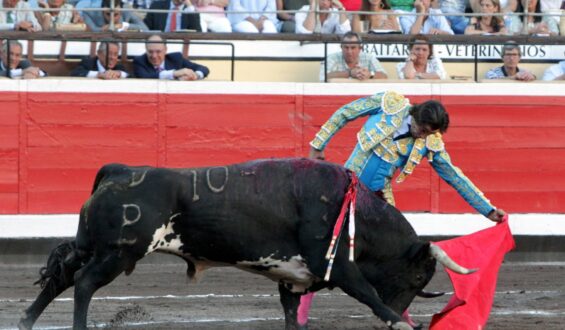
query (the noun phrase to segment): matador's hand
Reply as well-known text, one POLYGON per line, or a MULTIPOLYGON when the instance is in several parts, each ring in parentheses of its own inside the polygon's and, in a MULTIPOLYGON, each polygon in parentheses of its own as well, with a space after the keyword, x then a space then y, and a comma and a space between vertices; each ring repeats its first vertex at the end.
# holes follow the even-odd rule
POLYGON ((495 209, 489 213, 487 217, 492 221, 496 222, 500 222, 503 221, 505 216, 506 216, 506 212, 504 210, 500 209, 495 209))
POLYGON ((315 159, 323 160, 325 159, 324 152, 320 150, 314 149, 316 148, 311 147, 309 157, 315 159))

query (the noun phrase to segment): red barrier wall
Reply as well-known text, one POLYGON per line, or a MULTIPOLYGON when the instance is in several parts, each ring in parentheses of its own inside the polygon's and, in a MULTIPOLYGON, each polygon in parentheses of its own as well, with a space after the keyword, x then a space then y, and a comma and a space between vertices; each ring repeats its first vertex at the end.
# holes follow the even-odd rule
MULTIPOLYGON (((226 94, 214 87, 206 93, 91 93, 16 91, 0 93, 0 213, 78 213, 81 204, 88 197, 95 173, 100 166, 109 162, 122 162, 134 165, 185 167, 226 164, 260 158, 306 156, 309 148, 308 143, 323 122, 341 105, 362 95, 314 95, 302 92, 279 95, 243 92, 226 94)), ((451 95, 441 92, 412 94, 411 101, 417 102, 431 97, 442 100, 450 113, 451 125, 445 140, 452 159, 485 193, 494 204, 511 212, 538 213, 565 213, 565 95, 541 96, 525 96, 451 95)), ((398 206, 404 211, 426 211, 446 213, 473 212, 450 186, 446 186, 424 161, 404 183, 395 187, 398 206)), ((346 127, 330 144, 327 154, 329 161, 343 163, 354 144, 356 131, 362 123, 362 119, 346 127)))

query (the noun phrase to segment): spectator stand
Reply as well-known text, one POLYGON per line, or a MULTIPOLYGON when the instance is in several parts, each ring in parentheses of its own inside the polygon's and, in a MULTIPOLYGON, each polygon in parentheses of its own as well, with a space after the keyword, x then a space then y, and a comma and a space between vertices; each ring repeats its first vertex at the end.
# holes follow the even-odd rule
MULTIPOLYGON (((449 36, 443 35, 427 35, 431 44, 438 45, 470 45, 472 48, 471 71, 467 70, 461 70, 460 64, 467 62, 461 59, 457 60, 448 59, 444 60, 444 64, 448 63, 447 67, 447 71, 452 80, 459 80, 465 77, 478 83, 482 78, 481 72, 484 74, 485 68, 493 63, 501 63, 500 57, 498 54, 487 60, 480 58, 481 47, 488 46, 500 46, 510 41, 513 41, 522 46, 536 45, 553 46, 561 46, 565 44, 565 37, 540 37, 524 35, 516 36, 481 36, 453 35, 449 36), (453 74, 448 66, 450 62, 458 66, 457 74, 453 74)), ((381 35, 367 34, 363 39, 363 43, 365 48, 380 44, 392 45, 396 44, 407 45, 414 36, 406 35, 381 35)), ((341 44, 338 35, 331 38, 322 36, 324 45, 323 54, 324 67, 329 52, 328 49, 333 44, 341 44)), ((524 60, 521 64, 540 62, 535 60, 524 60)), ((543 62, 543 67, 540 66, 536 71, 540 71, 548 64, 543 62)), ((407 53, 400 55, 400 61, 404 60, 407 53)), ((388 60, 379 58, 381 63, 388 60)), ((390 73, 395 71, 387 69, 390 78, 390 73)), ((399 60, 394 60, 395 64, 399 60)), ((327 83, 327 76, 325 80, 327 83)))
MULTIPOLYGON (((1 35, 0 46, 7 40, 21 40, 24 47, 24 53, 33 66, 40 67, 52 77, 66 77, 80 63, 80 59, 85 56, 95 56, 97 43, 102 42, 118 42, 121 46, 121 56, 120 61, 129 72, 133 72, 133 57, 143 54, 145 50, 145 39, 154 33, 129 32, 125 33, 106 32, 102 33, 86 32, 38 32, 34 33, 8 32, 1 35), (60 44, 55 54, 51 51, 46 51, 47 48, 52 49, 54 40, 60 44)), ((228 55, 216 60, 228 61, 228 65, 223 65, 223 74, 216 74, 214 80, 235 81, 235 45, 231 42, 202 40, 194 41, 191 34, 167 33, 159 33, 166 39, 170 52, 181 52, 185 58, 189 57, 190 47, 194 45, 229 48, 228 55)))
MULTIPOLYGON (((168 40, 170 51, 181 51, 183 55, 199 61, 211 68, 212 73, 211 80, 232 80, 243 81, 290 81, 317 82, 320 62, 326 58, 330 50, 339 48, 340 35, 312 34, 253 34, 231 33, 201 33, 184 31, 169 33, 158 33, 168 40), (228 47, 230 52, 219 51, 217 46, 228 47), (189 46, 198 46, 199 51, 195 53, 189 46), (234 67, 238 60, 238 69, 234 67)), ((78 63, 80 57, 94 54, 97 41, 118 41, 122 46, 121 61, 127 68, 131 68, 132 57, 144 53, 143 41, 150 35, 156 33, 132 32, 41 32, 29 33, 17 32, 2 32, 2 39, 27 40, 24 44, 24 51, 33 65, 40 66, 51 76, 66 76, 78 63), (54 43, 61 43, 56 53, 45 51, 44 43, 50 43, 52 49, 54 43)), ((486 70, 500 62, 500 55, 481 56, 481 49, 488 47, 498 47, 511 40, 525 47, 545 46, 559 49, 555 53, 563 54, 565 36, 542 36, 522 35, 508 36, 428 35, 430 42, 439 46, 457 46, 465 47, 471 55, 447 54, 438 54, 442 59, 449 75, 457 78, 466 77, 478 82, 486 70)), ((403 49, 410 41, 413 36, 394 34, 365 34, 363 38, 364 47, 396 47, 400 50, 395 54, 391 54, 386 51, 373 51, 388 72, 392 73, 397 62, 404 60, 407 53, 403 49)), ((525 55, 521 62, 540 77, 545 68, 561 58, 530 58, 525 55)))

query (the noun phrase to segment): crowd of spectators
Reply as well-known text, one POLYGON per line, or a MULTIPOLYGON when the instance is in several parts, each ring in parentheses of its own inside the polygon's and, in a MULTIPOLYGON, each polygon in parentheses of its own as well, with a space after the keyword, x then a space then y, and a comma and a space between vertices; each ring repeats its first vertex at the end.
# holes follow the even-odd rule
POLYGON ((188 31, 226 33, 234 32, 247 33, 313 33, 344 34, 350 31, 361 33, 447 34, 559 35, 565 20, 562 16, 565 0, 113 0, 2 0, 0 6, 0 30, 45 31, 73 30, 104 31, 111 29, 118 31, 161 31, 165 32, 188 31), (110 11, 112 4, 116 10, 110 11), (111 15, 115 21, 111 25, 111 15))
MULTIPOLYGON (((133 60, 133 73, 128 72, 126 68, 119 62, 120 45, 115 42, 100 42, 96 56, 83 58, 76 68, 71 72, 69 76, 101 79, 105 80, 120 79, 131 77, 146 79, 157 79, 187 81, 192 81, 204 79, 208 76, 210 71, 206 66, 190 61, 179 52, 168 53, 166 42, 160 35, 152 35, 145 41, 146 51, 143 55, 136 56, 133 60)), ((41 68, 32 66, 30 62, 24 59, 22 55, 23 45, 18 41, 3 42, 0 66, 0 77, 32 79, 48 76, 41 68)))
MULTIPOLYGON (((367 81, 373 79, 381 79, 394 78, 389 76, 376 57, 362 51, 362 45, 361 36, 354 32, 348 32, 342 37, 341 46, 341 51, 327 55, 327 61, 322 61, 320 68, 319 81, 326 81, 348 79, 362 81, 367 81)), ((421 34, 413 37, 408 46, 408 55, 405 60, 396 64, 396 79, 405 80, 423 79, 428 80, 445 80, 450 78, 440 58, 435 55, 433 45, 426 35, 421 34)), ((494 67, 486 72, 484 79, 495 79, 514 80, 526 82, 538 80, 535 74, 528 70, 522 69, 518 66, 521 59, 521 48, 516 42, 507 42, 501 49, 502 65, 494 67)), ((542 80, 546 81, 555 80, 565 80, 565 60, 546 68, 542 80)))
MULTIPOLYGON (((129 72, 119 61, 120 45, 116 42, 100 42, 95 56, 83 58, 76 68, 70 72, 70 76, 102 79, 107 80, 129 78, 127 77, 186 81, 203 80, 211 73, 207 67, 189 60, 179 52, 167 53, 167 42, 159 35, 152 35, 145 41, 146 53, 135 57, 133 61, 133 72, 129 72)), ((376 56, 363 51, 362 38, 357 32, 349 31, 342 36, 340 51, 328 55, 326 60, 321 62, 319 78, 322 82, 334 79, 348 79, 360 81, 390 78, 376 56)), ((444 80, 449 78, 440 58, 435 55, 433 46, 426 35, 416 35, 407 46, 408 56, 396 65, 397 78, 401 80, 421 79, 432 80, 444 80)), ((0 77, 33 79, 47 76, 46 72, 39 68, 31 65, 29 61, 23 58, 23 45, 18 41, 2 42, 0 61, 0 77)), ((538 79, 534 73, 518 66, 522 55, 520 47, 516 42, 508 42, 501 49, 502 65, 491 68, 485 75, 484 79, 502 79, 528 82, 538 79)), ((565 60, 550 66, 545 70, 542 81, 565 80, 565 60)))
MULTIPOLYGON (((307 34, 316 33, 342 35, 341 52, 329 55, 320 72, 320 80, 336 78, 349 78, 361 80, 388 78, 387 74, 376 58, 361 51, 361 33, 402 33, 419 37, 408 45, 407 59, 398 64, 396 72, 399 79, 446 79, 447 75, 439 58, 435 56, 432 45, 424 36, 430 34, 455 34, 512 35, 516 34, 559 35, 565 18, 554 14, 565 8, 565 0, 181 0, 0 0, 0 30, 39 31, 80 30, 89 31, 196 32, 285 33, 307 34)), ((136 71, 129 73, 117 67, 118 43, 102 43, 95 58, 85 59, 72 75, 104 79, 115 79, 133 76, 144 78, 155 77, 162 79, 195 80, 206 78, 209 70, 183 58, 180 53, 166 54, 166 42, 153 39, 149 44, 147 56, 135 59, 136 71), (158 61, 161 69, 150 67, 158 61), (144 64, 146 71, 138 71, 144 64), (163 57, 150 55, 159 53, 163 57)), ((533 74, 519 69, 517 65, 521 56, 519 47, 512 49, 504 48, 502 54, 503 65, 488 72, 486 78, 507 78, 527 81, 537 79, 533 74)), ((12 77, 25 76, 27 62, 16 57, 11 66, 16 63, 12 77)), ((46 74, 42 71, 34 70, 36 78, 46 74)), ((16 43, 14 53, 22 48, 16 43)), ((7 69, 2 61, 2 70, 7 69)))

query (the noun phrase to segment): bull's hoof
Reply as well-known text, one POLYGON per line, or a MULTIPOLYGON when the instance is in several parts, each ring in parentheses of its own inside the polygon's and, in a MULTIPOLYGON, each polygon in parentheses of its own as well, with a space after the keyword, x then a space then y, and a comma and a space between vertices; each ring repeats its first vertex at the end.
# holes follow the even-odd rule
POLYGON ((307 323, 303 325, 298 324, 297 330, 308 330, 308 325, 307 323))
POLYGON ((19 323, 18 324, 18 329, 21 330, 31 330, 32 328, 32 323, 24 319, 20 319, 19 323))
POLYGON ((396 330, 410 330, 414 329, 407 323, 402 321, 396 323, 391 326, 391 329, 396 330))

